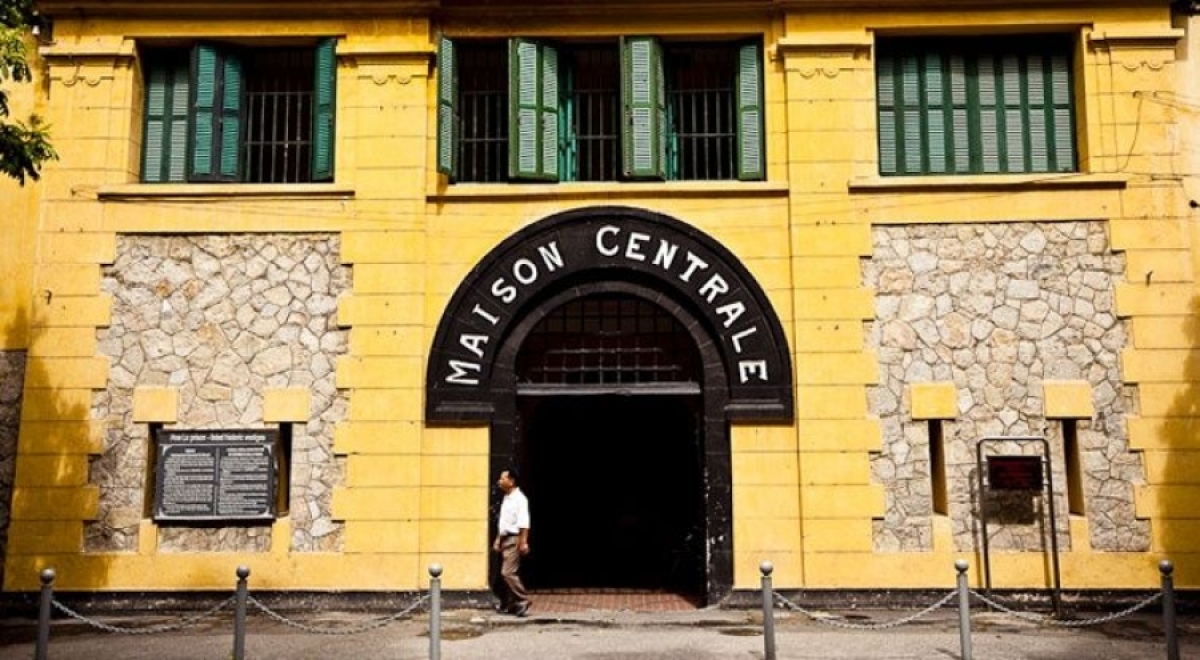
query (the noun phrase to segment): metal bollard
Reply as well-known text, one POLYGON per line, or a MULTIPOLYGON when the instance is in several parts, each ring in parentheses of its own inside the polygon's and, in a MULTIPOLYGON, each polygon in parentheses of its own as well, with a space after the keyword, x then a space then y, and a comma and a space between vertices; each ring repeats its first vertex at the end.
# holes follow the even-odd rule
POLYGON ((244 660, 245 656, 246 609, 248 594, 248 588, 247 579, 250 574, 249 567, 242 565, 235 570, 238 578, 235 600, 235 621, 233 655, 233 660, 244 660))
POLYGON ((435 563, 429 567, 430 581, 430 621, 429 625, 430 653, 430 660, 440 660, 441 618, 441 582, 440 577, 443 571, 442 565, 435 563))
POLYGON ((1180 660, 1176 622, 1176 615, 1175 598, 1173 582, 1173 563, 1168 560, 1162 560, 1159 565, 1161 575, 1162 605, 1167 651, 1167 660, 1180 660))
POLYGON ((763 561, 760 565, 760 570, 762 574, 761 584, 763 611, 764 660, 776 660, 776 651, 773 608, 774 596, 771 574, 773 573, 773 564, 769 561, 763 561))
POLYGON ((54 569, 46 568, 39 573, 42 585, 40 597, 38 629, 35 653, 35 660, 47 660, 50 628, 53 582, 56 576, 54 569))
POLYGON ((959 623, 961 660, 972 660, 970 611, 970 596, 967 576, 968 564, 966 560, 960 559, 955 562, 957 574, 957 586, 959 606, 959 623))

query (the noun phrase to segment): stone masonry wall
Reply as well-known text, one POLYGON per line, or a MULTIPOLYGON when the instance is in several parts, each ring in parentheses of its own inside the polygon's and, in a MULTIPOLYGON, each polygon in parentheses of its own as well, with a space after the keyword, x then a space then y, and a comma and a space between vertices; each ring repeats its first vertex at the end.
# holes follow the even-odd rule
MULTIPOLYGON (((894 226, 874 229, 872 258, 864 262, 864 283, 877 291, 875 322, 868 324, 868 341, 881 363, 881 383, 869 392, 870 411, 882 421, 884 447, 872 461, 873 478, 887 490, 887 514, 875 524, 875 546, 882 551, 930 550, 932 505, 928 422, 911 420, 906 388, 912 383, 953 382, 958 395, 958 418, 944 423, 948 510, 956 550, 978 548, 976 442, 988 436, 1046 436, 1052 446, 1060 549, 1070 548, 1061 421, 1043 418, 1042 382, 1048 380, 1086 380, 1092 387, 1096 416, 1077 425, 1085 507, 1093 549, 1113 551, 1145 550, 1149 545, 1148 522, 1134 518, 1133 489, 1143 476, 1141 461, 1127 450, 1126 419, 1131 403, 1123 390, 1119 354, 1127 340, 1127 327, 1114 313, 1113 288, 1124 272, 1123 258, 1109 250, 1104 223, 1098 222, 894 226)), ((1017 496, 992 500, 987 515, 991 548, 1040 550, 1045 546, 1043 499, 1017 496)), ((987 454, 1039 453, 1037 446, 989 443, 987 454)))
MULTIPOLYGON (((26 359, 26 353, 22 351, 0 351, 0 559, 6 556, 18 438, 19 425, 26 359)), ((4 562, 0 560, 0 584, 3 584, 3 568, 4 562)))
MULTIPOLYGON (((85 546, 88 551, 132 551, 138 548, 138 525, 143 516, 150 439, 147 424, 132 422, 132 398, 136 386, 172 387, 179 391, 178 428, 263 428, 263 391, 275 387, 308 387, 313 404, 308 423, 295 425, 291 461, 290 513, 293 551, 337 551, 342 543, 342 526, 331 519, 332 489, 343 481, 344 467, 332 454, 333 425, 345 417, 347 401, 334 387, 334 362, 347 348, 347 332, 335 326, 336 297, 350 287, 350 270, 339 262, 340 238, 324 234, 286 234, 282 235, 144 235, 119 237, 116 262, 104 269, 102 287, 113 299, 112 326, 99 330, 100 353, 112 359, 108 387, 94 398, 92 416, 106 424, 106 448, 92 466, 91 482, 100 487, 100 517, 86 527, 85 546)), ((158 530, 160 551, 267 551, 271 543, 268 526, 209 527, 164 525, 158 530)))

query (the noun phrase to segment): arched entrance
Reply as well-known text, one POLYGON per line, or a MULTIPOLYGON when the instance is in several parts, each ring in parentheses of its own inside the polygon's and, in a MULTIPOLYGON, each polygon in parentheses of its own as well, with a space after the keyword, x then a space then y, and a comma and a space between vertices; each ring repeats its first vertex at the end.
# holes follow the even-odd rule
POLYGON ((534 588, 633 588, 675 591, 702 600, 705 583, 704 539, 706 530, 705 457, 702 429, 701 366, 694 340, 677 320, 655 304, 633 295, 608 293, 579 297, 556 308, 542 319, 526 337, 517 358, 518 431, 527 489, 538 524, 533 537, 539 552, 527 562, 528 583, 534 588))
POLYGON ((427 377, 426 415, 428 423, 489 423, 492 473, 514 464, 521 469, 534 517, 535 556, 528 563, 532 586, 644 586, 698 591, 707 603, 721 602, 732 587, 733 531, 728 423, 736 420, 790 421, 793 409, 790 356, 782 328, 763 291, 740 262, 715 240, 690 226, 657 213, 621 207, 598 207, 565 212, 530 225, 495 248, 460 284, 440 322, 431 351, 427 377))

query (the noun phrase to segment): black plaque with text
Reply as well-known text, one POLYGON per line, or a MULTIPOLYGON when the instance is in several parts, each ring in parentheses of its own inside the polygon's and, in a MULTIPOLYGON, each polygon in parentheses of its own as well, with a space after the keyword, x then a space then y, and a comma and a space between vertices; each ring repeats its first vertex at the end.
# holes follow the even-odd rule
POLYGON ((1040 491, 1043 487, 1044 483, 1042 459, 1038 456, 987 456, 987 464, 988 484, 992 489, 1001 490, 1040 491))
POLYGON ((272 429, 229 430, 158 430, 154 516, 155 521, 238 521, 269 520, 274 518, 276 467, 274 457, 279 431, 272 429))

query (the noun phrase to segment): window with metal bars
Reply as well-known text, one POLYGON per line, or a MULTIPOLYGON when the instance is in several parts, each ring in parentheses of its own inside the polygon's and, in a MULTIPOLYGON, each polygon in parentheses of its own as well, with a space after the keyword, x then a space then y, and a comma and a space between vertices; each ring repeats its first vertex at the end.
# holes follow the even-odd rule
POLYGON ((316 47, 250 48, 205 43, 189 49, 146 49, 143 54, 145 77, 145 124, 142 176, 144 182, 208 182, 297 183, 333 180, 334 103, 335 85, 334 40, 322 40, 316 47))
POLYGON ((603 295, 589 297, 567 303, 543 318, 526 339, 517 358, 518 383, 528 385, 630 385, 654 383, 699 383, 699 363, 693 339, 677 320, 653 303, 627 296, 603 295))
POLYGON ((1064 35, 1023 35, 1019 38, 890 38, 880 40, 877 50, 877 89, 880 173, 884 175, 983 174, 1077 172, 1072 72, 1072 39, 1064 35))
POLYGON ((612 43, 560 43, 516 38, 504 41, 442 39, 439 55, 439 171, 449 175, 452 182, 668 180, 751 180, 764 178, 762 115, 762 51, 760 42, 664 43, 654 37, 627 37, 612 43))

